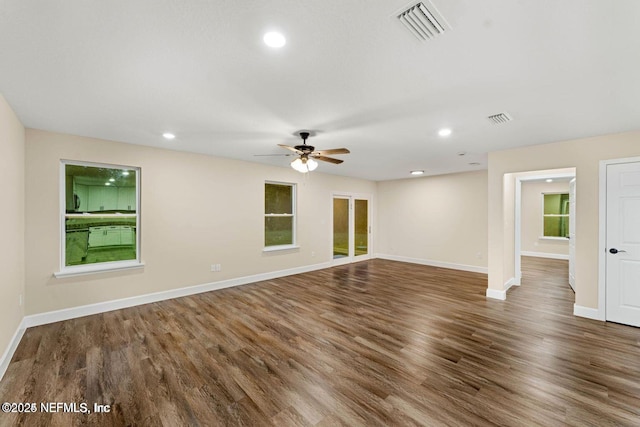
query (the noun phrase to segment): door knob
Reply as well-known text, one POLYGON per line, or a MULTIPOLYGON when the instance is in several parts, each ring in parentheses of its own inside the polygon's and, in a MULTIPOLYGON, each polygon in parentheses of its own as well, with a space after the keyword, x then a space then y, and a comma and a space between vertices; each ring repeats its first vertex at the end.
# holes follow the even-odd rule
POLYGON ((620 252, 620 253, 625 252, 627 251, 625 250, 617 250, 616 248, 612 248, 608 251, 612 254, 616 254, 620 252))

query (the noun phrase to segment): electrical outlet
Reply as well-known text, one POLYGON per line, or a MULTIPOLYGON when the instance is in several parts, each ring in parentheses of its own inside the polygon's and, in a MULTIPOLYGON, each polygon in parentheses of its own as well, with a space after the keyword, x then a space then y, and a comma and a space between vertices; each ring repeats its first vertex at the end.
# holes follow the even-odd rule
POLYGON ((311 254, 312 257, 315 257, 315 251, 312 251, 311 254))
POLYGON ((23 296, 21 293, 19 296, 19 306, 22 306, 23 304, 23 296))
POLYGON ((477 259, 482 259, 482 252, 477 252, 477 253, 476 255, 477 259))
POLYGON ((221 264, 211 264, 211 271, 214 272, 220 272, 221 270, 221 264))

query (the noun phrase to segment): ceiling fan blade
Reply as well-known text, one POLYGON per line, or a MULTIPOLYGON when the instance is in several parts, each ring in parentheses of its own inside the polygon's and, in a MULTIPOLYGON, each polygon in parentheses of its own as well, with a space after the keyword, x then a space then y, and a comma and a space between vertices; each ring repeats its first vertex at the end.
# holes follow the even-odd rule
POLYGON ((349 154, 350 152, 348 149, 344 148, 335 148, 337 149, 333 149, 319 150, 314 152, 314 154, 322 155, 339 154, 349 154))
POLYGON ((343 162, 343 160, 324 156, 320 155, 316 155, 316 153, 315 152, 312 156, 314 159, 331 163, 336 164, 344 163, 343 162))
POLYGON ((298 150, 294 147, 292 147, 287 145, 281 144, 279 144, 277 145, 283 148, 287 149, 296 153, 297 154, 302 154, 302 152, 298 150))
POLYGON ((255 154, 252 156, 292 156, 296 154, 290 154, 286 153, 284 154, 255 154))

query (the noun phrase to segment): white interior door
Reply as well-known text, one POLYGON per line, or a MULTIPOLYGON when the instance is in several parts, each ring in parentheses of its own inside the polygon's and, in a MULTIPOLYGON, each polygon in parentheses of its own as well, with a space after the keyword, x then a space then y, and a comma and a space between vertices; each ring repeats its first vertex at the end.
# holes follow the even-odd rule
POLYGON ((611 321, 634 326, 640 326, 640 162, 631 163, 613 164, 607 166, 606 227, 606 319, 611 321))
POLYGON ((575 237, 576 224, 575 226, 576 208, 575 210, 576 202, 576 181, 575 178, 570 181, 569 188, 569 284, 575 293, 575 247, 576 241, 575 237))
POLYGON ((370 223, 370 203, 369 198, 343 195, 334 195, 333 200, 333 247, 332 249, 334 264, 339 264, 352 262, 356 260, 370 258, 370 240, 371 242, 370 234, 371 230, 370 223))

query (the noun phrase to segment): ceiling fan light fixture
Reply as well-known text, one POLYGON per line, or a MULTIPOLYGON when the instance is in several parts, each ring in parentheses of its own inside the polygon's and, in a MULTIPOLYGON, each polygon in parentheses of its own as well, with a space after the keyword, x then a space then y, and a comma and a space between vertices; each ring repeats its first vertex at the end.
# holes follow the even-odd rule
POLYGON ((291 146, 283 144, 277 144, 281 147, 295 153, 297 157, 291 162, 291 167, 297 171, 303 173, 307 173, 315 170, 318 166, 317 160, 334 164, 339 164, 343 163, 343 160, 330 157, 327 155, 340 154, 350 154, 349 150, 345 148, 338 148, 322 150, 316 150, 314 146, 308 145, 306 141, 309 136, 313 135, 313 131, 300 131, 295 133, 302 138, 302 144, 291 146))
POLYGON ((301 173, 307 173, 316 169, 318 164, 315 160, 302 157, 297 158, 291 162, 291 167, 297 171, 301 173))
POLYGON ((302 173, 306 173, 307 172, 306 168, 303 164, 301 158, 295 158, 291 163, 291 167, 295 170, 302 173))

